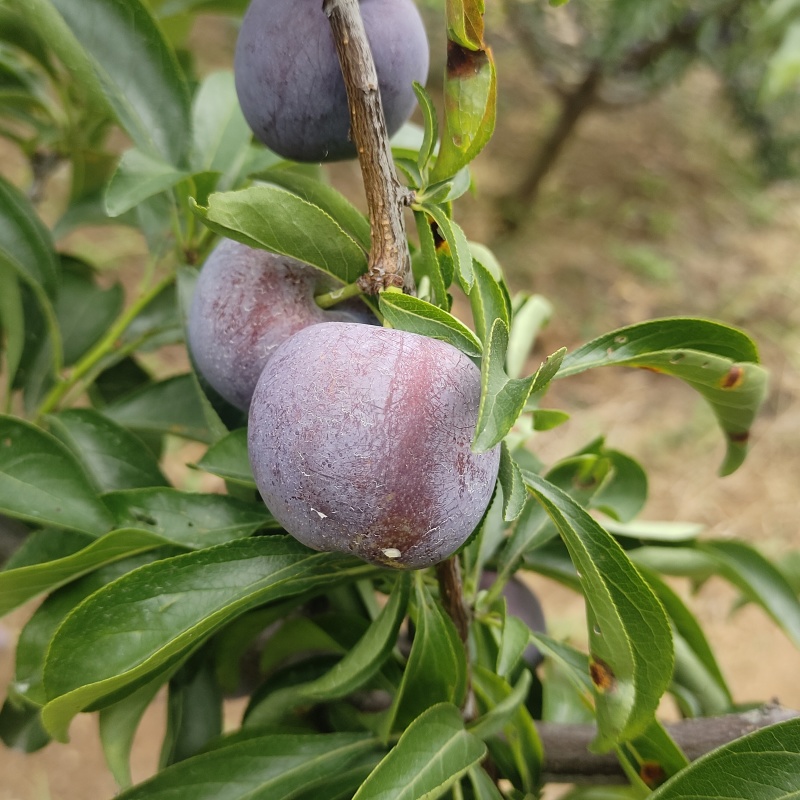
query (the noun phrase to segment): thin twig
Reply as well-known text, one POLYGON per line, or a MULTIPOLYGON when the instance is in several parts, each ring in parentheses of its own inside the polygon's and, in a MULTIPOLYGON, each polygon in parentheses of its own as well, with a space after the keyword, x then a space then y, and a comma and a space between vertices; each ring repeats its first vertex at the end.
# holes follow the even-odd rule
POLYGON ((360 13, 358 0, 323 0, 323 10, 329 19, 346 87, 351 119, 351 136, 357 149, 368 206, 371 231, 371 246, 368 271, 359 282, 363 292, 375 294, 388 287, 400 287, 410 294, 415 290, 403 216, 403 208, 409 201, 408 193, 399 182, 394 167, 378 84, 377 74, 360 13))

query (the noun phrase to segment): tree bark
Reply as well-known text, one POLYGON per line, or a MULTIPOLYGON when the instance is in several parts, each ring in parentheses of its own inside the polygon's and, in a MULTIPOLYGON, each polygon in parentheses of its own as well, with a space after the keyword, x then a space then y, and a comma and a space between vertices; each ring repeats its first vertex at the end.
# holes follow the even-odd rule
POLYGON ((364 293, 375 294, 388 287, 398 287, 409 293, 415 291, 402 209, 409 201, 409 194, 400 184, 394 167, 379 89, 377 74, 359 9, 358 0, 323 0, 323 10, 329 18, 347 92, 351 121, 351 136, 357 149, 367 200, 371 230, 371 244, 368 271, 358 282, 364 293))
MULTIPOLYGON (((597 733, 594 725, 536 722, 544 751, 543 780, 549 782, 587 784, 625 784, 627 780, 615 754, 596 754, 589 752, 588 747, 597 733)), ((667 730, 690 761, 747 734, 784 720, 800 716, 798 712, 784 708, 776 704, 769 704, 750 711, 716 717, 689 719, 666 725, 667 730)))

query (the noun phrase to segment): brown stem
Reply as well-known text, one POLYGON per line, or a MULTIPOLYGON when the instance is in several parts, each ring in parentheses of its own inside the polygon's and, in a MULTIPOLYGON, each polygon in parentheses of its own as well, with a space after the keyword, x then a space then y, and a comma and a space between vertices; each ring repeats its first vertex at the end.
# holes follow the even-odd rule
POLYGON ((329 18, 347 92, 351 118, 351 136, 357 149, 367 200, 371 230, 371 247, 368 271, 358 282, 365 293, 376 294, 387 287, 399 287, 410 293, 415 290, 403 216, 403 206, 408 204, 409 196, 398 180, 393 163, 378 84, 377 74, 360 13, 358 0, 323 0, 323 10, 329 18))
POLYGON ((463 643, 467 642, 469 623, 469 616, 463 600, 463 587, 460 570, 460 564, 457 557, 453 556, 435 565, 442 604, 446 611, 453 621, 463 643))
MULTIPOLYGON (((544 751, 543 780, 558 783, 622 784, 628 781, 615 754, 596 754, 589 752, 588 747, 596 734, 596 728, 592 725, 536 722, 544 751)), ((667 730, 690 761, 745 735, 772 724, 800 716, 798 712, 784 708, 776 704, 770 704, 750 711, 717 717, 690 719, 666 725, 667 730)))

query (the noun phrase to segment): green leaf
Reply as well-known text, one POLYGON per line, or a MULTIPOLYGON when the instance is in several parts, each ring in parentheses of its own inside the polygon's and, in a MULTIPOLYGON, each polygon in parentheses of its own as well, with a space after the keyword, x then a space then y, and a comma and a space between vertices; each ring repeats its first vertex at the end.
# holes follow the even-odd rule
POLYGON ((212 230, 253 247, 262 248, 291 257, 320 269, 342 283, 352 283, 367 270, 366 250, 353 238, 323 209, 282 188, 272 185, 261 185, 234 192, 211 194, 207 207, 195 206, 195 211, 212 230))
POLYGON ((28 200, 16 187, 0 176, 0 253, 14 262, 24 278, 29 282, 41 287, 51 297, 55 296, 60 272, 58 262, 50 232, 42 222, 28 200))
POLYGON ((303 200, 320 208, 336 221, 364 250, 368 251, 371 245, 369 220, 336 189, 320 180, 289 169, 271 169, 254 176, 259 180, 287 190, 303 200))
POLYGON ((325 796, 325 788, 338 774, 375 749, 375 741, 363 734, 331 733, 302 735, 270 734, 225 742, 213 749, 168 768, 149 780, 119 795, 118 800, 167 800, 190 795, 193 800, 291 800, 302 790, 317 788, 317 796, 325 796))
POLYGON ((415 598, 412 616, 415 626, 415 632, 411 650, 401 684, 385 722, 384 732, 388 735, 392 730, 403 729, 434 703, 447 702, 461 706, 466 692, 467 670, 466 653, 454 624, 422 582, 421 573, 416 572, 415 598))
POLYGON ((112 402, 104 408, 104 414, 114 422, 139 434, 170 434, 208 443, 213 437, 208 427, 198 388, 192 375, 187 374, 174 377, 146 386, 112 402))
POLYGON ((40 708, 32 706, 17 698, 7 697, 0 710, 0 739, 6 747, 27 753, 35 752, 45 746, 51 741, 49 736, 41 725, 40 714, 40 708))
POLYGON ((277 524, 262 503, 246 503, 225 495, 182 492, 171 488, 151 488, 115 492, 104 495, 103 500, 113 515, 116 527, 137 529, 158 535, 168 541, 187 547, 201 549, 238 538, 244 538, 261 529, 277 529, 277 524))
POLYGON ((478 337, 484 344, 489 340, 495 320, 502 320, 507 329, 510 323, 511 310, 508 301, 508 297, 500 283, 485 266, 473 258, 473 269, 475 277, 475 281, 469 295, 472 312, 478 337))
POLYGON ((480 356, 482 348, 480 342, 470 330, 454 316, 434 305, 418 298, 398 291, 381 292, 379 299, 380 311, 393 327, 442 340, 454 346, 469 356, 475 357, 480 356))
POLYGON ((414 82, 413 87, 423 119, 424 131, 422 143, 418 149, 417 166, 421 174, 425 174, 429 161, 433 157, 438 140, 438 123, 436 109, 430 96, 421 84, 414 82))
POLYGON ((591 507, 621 522, 630 522, 640 513, 646 502, 648 491, 647 475, 642 467, 636 460, 624 453, 605 447, 600 447, 598 453, 610 462, 611 471, 599 490, 592 498, 591 507))
POLYGON ((631 785, 653 789, 689 765, 689 761, 661 723, 654 721, 643 734, 621 746, 617 752, 621 764, 631 780, 631 785))
MULTIPOLYGON (((479 717, 471 722, 468 727, 469 731, 480 738, 485 739, 499 732, 510 723, 518 710, 524 704, 531 686, 532 678, 530 671, 523 670, 515 687, 506 697, 495 704, 479 717)), ((478 667, 482 675, 492 674, 482 668, 478 667)), ((484 693, 482 699, 488 704, 488 693, 484 693)), ((541 761, 541 747, 539 747, 539 756, 541 761)), ((526 644, 528 639, 526 635, 526 644)))
POLYGON ((107 565, 52 593, 41 603, 23 629, 17 643, 15 677, 9 691, 15 696, 21 696, 28 702, 41 707, 46 701, 43 683, 43 672, 46 655, 53 635, 63 620, 77 605, 94 592, 127 572, 152 561, 159 555, 163 557, 170 555, 166 550, 141 554, 107 565))
POLYGON ((182 163, 188 149, 191 128, 188 87, 175 55, 147 9, 140 0, 50 0, 84 50, 109 102, 126 132, 140 149, 176 165, 182 163))
POLYGON ((69 448, 80 463, 98 492, 168 485, 156 459, 141 440, 97 411, 88 408, 66 410, 47 418, 51 432, 69 448))
POLYGON ((25 321, 22 298, 18 279, 15 272, 0 264, 0 354, 4 354, 4 359, 0 364, 0 369, 5 377, 5 391, 6 397, 10 396, 15 377, 23 355, 25 340, 25 321))
POLYGON ((168 702, 167 729, 163 745, 160 763, 162 767, 177 763, 197 754, 222 733, 223 725, 222 692, 214 677, 213 664, 208 656, 208 648, 203 648, 183 665, 170 680, 168 702))
POLYGON ((167 679, 165 675, 159 675, 156 679, 146 684, 121 701, 100 710, 98 717, 99 733, 104 756, 107 764, 118 786, 122 789, 129 787, 132 782, 130 767, 130 756, 135 735, 144 714, 167 679))
POLYGON ((742 591, 747 599, 760 605, 796 645, 800 648, 800 601, 797 596, 778 569, 752 547, 743 542, 715 540, 697 544, 700 551, 713 557, 718 566, 719 573, 742 591))
POLYGON ((566 494, 538 476, 525 472, 525 480, 530 490, 543 506, 558 529, 578 572, 587 602, 591 673, 594 686, 599 731, 594 746, 599 750, 607 749, 617 743, 637 736, 648 727, 672 675, 672 639, 669 624, 663 607, 614 539, 582 508, 566 494), (658 659, 651 658, 654 651, 660 655, 658 659))
POLYGON ((510 379, 504 368, 508 343, 508 329, 502 319, 497 319, 492 326, 491 334, 484 353, 481 366, 481 396, 477 426, 471 448, 477 452, 483 452, 492 448, 506 436, 523 411, 531 393, 546 385, 561 363, 562 351, 553 354, 542 364, 536 374, 524 379, 510 379))
POLYGON ((62 256, 63 273, 54 307, 62 338, 64 364, 68 366, 78 361, 106 332, 122 310, 124 299, 124 292, 121 285, 116 283, 106 290, 102 289, 93 281, 91 268, 81 262, 62 256))
POLYGON ((413 206, 415 211, 425 211, 434 221, 449 250, 460 285, 466 294, 470 295, 475 278, 473 270, 473 257, 467 238, 460 226, 451 219, 442 207, 432 203, 424 203, 418 206, 413 206))
POLYGON ((77 460, 57 439, 30 424, 11 417, 0 416, 0 510, 16 518, 96 535, 102 534, 112 526, 110 516, 96 496, 93 488, 77 460))
POLYGON ((150 564, 123 577, 99 591, 69 614, 53 637, 44 670, 44 683, 49 702, 43 712, 44 727, 63 739, 69 722, 77 712, 168 667, 236 616, 258 605, 354 579, 372 572, 376 569, 337 554, 312 552, 289 537, 275 536, 244 539, 150 564))
POLYGON ((199 460, 196 465, 198 468, 232 482, 251 488, 257 487, 252 474, 247 447, 247 428, 240 428, 231 432, 212 445, 199 460))
POLYGON ((690 797, 694 800, 720 800, 727 797, 734 797, 738 800, 777 800, 797 798, 799 793, 797 777, 800 773, 800 719, 795 718, 758 730, 699 758, 652 794, 649 800, 685 800, 690 797))
POLYGON ((359 789, 352 800, 432 800, 443 795, 469 768, 479 763, 486 753, 485 745, 476 737, 465 730, 463 720, 457 708, 450 704, 440 703, 429 708, 416 718, 400 738, 397 744, 378 765, 359 789))
POLYGON ((388 602, 366 632, 332 669, 316 680, 296 686, 290 686, 267 695, 263 702, 249 712, 246 723, 250 726, 267 725, 278 722, 283 714, 290 709, 299 705, 312 705, 318 702, 342 698, 365 685, 380 668, 395 646, 400 626, 404 619, 409 596, 409 580, 407 575, 400 575, 388 602))
POLYGON ((191 175, 188 171, 180 170, 160 158, 138 149, 134 148, 124 152, 117 169, 108 185, 105 196, 105 206, 109 217, 118 217, 152 196, 171 189, 191 175))
MULTIPOLYGON (((420 243, 420 248, 413 264, 418 281, 422 278, 428 278, 431 284, 433 298, 438 306, 446 310, 450 308, 450 299, 447 292, 449 282, 442 270, 442 266, 437 254, 436 244, 431 226, 431 219, 424 211, 414 209, 413 213, 420 243)), ((448 276, 452 280, 452 275, 448 276)))
POLYGON ((700 393, 709 403, 727 439, 727 453, 720 470, 721 475, 731 474, 745 459, 750 428, 766 393, 767 373, 758 363, 758 352, 752 340, 739 330, 709 320, 676 318, 652 321, 611 332, 592 341, 566 356, 557 377, 567 377, 595 367, 618 365, 643 368, 678 377, 700 393))
POLYGON ((525 486, 520 469, 514 460, 505 442, 501 446, 501 454, 499 472, 498 476, 503 495, 503 520, 509 522, 518 518, 522 511, 527 497, 525 486))
POLYGON ((506 367, 510 377, 517 378, 524 372, 525 364, 531 353, 539 334, 549 321, 553 311, 551 303, 540 295, 532 295, 520 300, 519 296, 515 297, 515 308, 511 322, 506 367))
MULTIPOLYGON (((455 174, 474 159, 490 139, 495 127, 497 95, 497 81, 494 60, 490 49, 481 42, 482 36, 453 36, 454 29, 448 23, 448 54, 444 88, 445 124, 438 157, 432 175, 433 180, 443 180, 455 174)), ((449 6, 456 5, 450 1, 449 6)))
POLYGON ((202 81, 194 97, 192 108, 192 141, 189 162, 194 172, 216 172, 227 176, 238 170, 244 162, 252 136, 250 129, 241 111, 236 93, 233 74, 230 70, 210 73, 202 81))
MULTIPOLYGON (((512 719, 503 729, 506 742, 510 750, 514 765, 519 775, 521 787, 524 791, 534 793, 539 789, 540 775, 543 759, 542 745, 530 714, 522 703, 516 704, 512 719)), ((477 698, 483 708, 491 712, 513 704, 512 698, 518 694, 519 684, 514 690, 502 677, 479 665, 475 665, 473 673, 473 682, 477 698)))

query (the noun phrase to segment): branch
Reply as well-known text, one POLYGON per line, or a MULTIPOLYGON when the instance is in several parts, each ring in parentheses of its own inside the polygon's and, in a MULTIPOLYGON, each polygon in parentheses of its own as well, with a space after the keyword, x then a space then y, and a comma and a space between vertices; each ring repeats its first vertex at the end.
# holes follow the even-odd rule
POLYGON ((358 0, 323 0, 322 9, 329 19, 346 87, 351 119, 351 136, 357 148, 367 200, 371 230, 371 246, 368 271, 359 281, 360 288, 370 295, 389 287, 399 287, 410 293, 414 290, 413 278, 402 210, 408 202, 408 194, 398 180, 393 163, 378 84, 377 74, 360 13, 358 0))
MULTIPOLYGON (((628 782, 615 754, 596 754, 589 752, 588 747, 596 735, 596 727, 591 725, 536 722, 544 751, 543 780, 556 783, 623 784, 628 782)), ((716 717, 689 719, 664 726, 690 761, 756 730, 781 721, 800 716, 798 712, 773 704, 767 704, 758 709, 716 717)))

